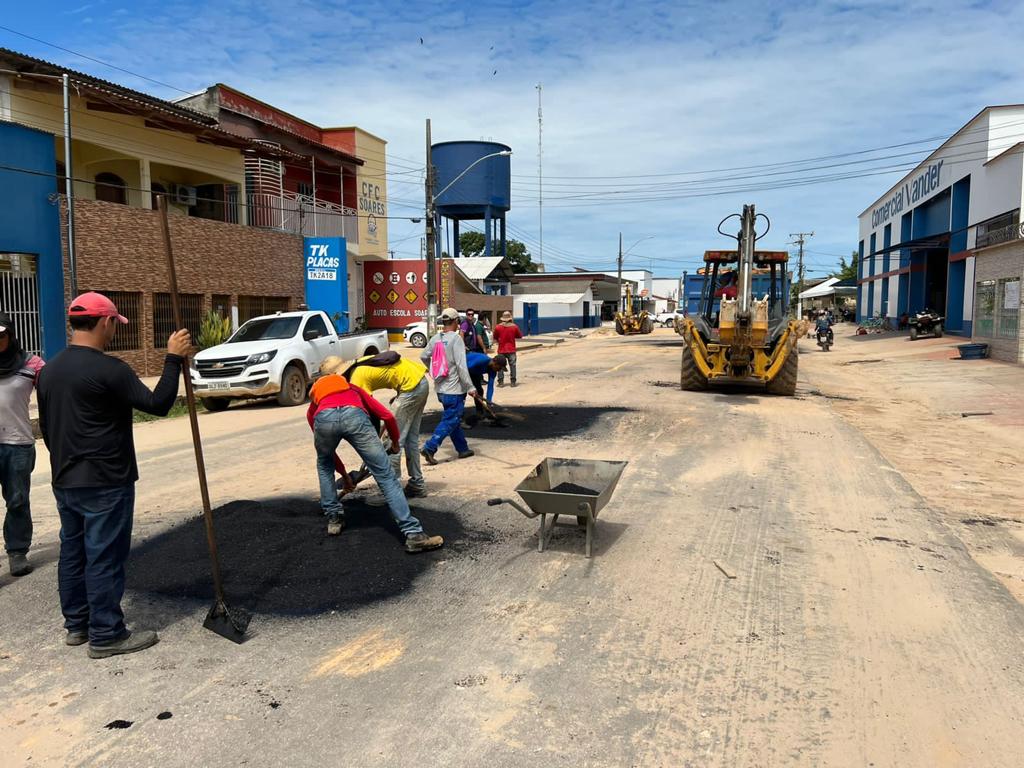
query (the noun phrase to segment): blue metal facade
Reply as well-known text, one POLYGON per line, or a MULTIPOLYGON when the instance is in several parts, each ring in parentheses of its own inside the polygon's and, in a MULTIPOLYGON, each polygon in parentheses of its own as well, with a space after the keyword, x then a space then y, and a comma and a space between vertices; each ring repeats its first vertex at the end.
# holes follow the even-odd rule
POLYGON ((52 134, 10 123, 0 122, 0 166, 21 169, 16 171, 0 168, 0 251, 32 254, 36 257, 43 357, 50 358, 66 346, 66 330, 63 264, 56 174, 55 140, 52 134))

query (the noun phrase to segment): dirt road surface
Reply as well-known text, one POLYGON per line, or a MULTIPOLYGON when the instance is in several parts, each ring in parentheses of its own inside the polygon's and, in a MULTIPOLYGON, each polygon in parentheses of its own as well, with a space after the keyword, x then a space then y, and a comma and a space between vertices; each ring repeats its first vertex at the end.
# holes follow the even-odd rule
POLYGON ((163 641, 145 653, 97 662, 63 645, 56 591, 57 523, 42 449, 33 483, 37 572, 17 581, 0 574, 0 753, 9 765, 686 766, 1017 766, 1024 741, 1024 608, 1020 605, 1021 551, 1019 370, 982 361, 957 384, 947 339, 912 348, 895 339, 839 340, 828 355, 804 341, 798 398, 678 391, 679 337, 660 330, 647 337, 597 335, 522 355, 520 388, 497 390, 508 428, 477 427, 468 437, 478 456, 460 462, 446 445, 427 475, 432 496, 413 506, 429 530, 442 532, 450 543, 440 552, 408 557, 370 491, 350 501, 346 533, 327 540, 318 514, 311 439, 301 410, 254 404, 201 418, 231 600, 255 610, 252 639, 238 647, 200 628, 209 594, 187 422, 181 419, 137 427, 141 475, 126 609, 131 623, 159 628, 163 641), (505 507, 486 507, 488 497, 507 494, 545 456, 628 460, 629 465, 598 525, 594 558, 587 560, 579 531, 560 527, 544 554, 536 552, 536 524, 505 507), (992 416, 962 418, 967 410, 994 411, 992 416))

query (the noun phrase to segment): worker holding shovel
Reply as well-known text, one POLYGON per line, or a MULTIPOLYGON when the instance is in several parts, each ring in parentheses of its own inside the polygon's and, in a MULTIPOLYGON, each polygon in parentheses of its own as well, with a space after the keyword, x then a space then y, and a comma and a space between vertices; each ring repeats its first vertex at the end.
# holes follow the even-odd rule
POLYGON ((474 399, 475 410, 474 419, 467 421, 468 426, 472 427, 479 421, 480 417, 489 411, 493 419, 493 411, 489 408, 492 401, 496 377, 505 371, 507 367, 507 362, 505 358, 499 355, 492 358, 483 353, 471 352, 466 355, 467 366, 475 391, 471 393, 474 399), (485 395, 483 381, 485 375, 488 379, 485 395))
POLYGON ((314 432, 322 510, 328 518, 328 535, 339 535, 344 527, 344 512, 335 481, 335 472, 338 462, 335 452, 343 439, 354 448, 375 478, 394 518, 405 538, 406 552, 415 553, 436 549, 443 545, 443 537, 426 535, 418 519, 412 516, 408 503, 372 420, 373 416, 384 423, 391 442, 390 453, 397 454, 400 450, 400 432, 394 415, 371 395, 338 373, 345 364, 341 357, 329 356, 320 365, 321 376, 312 387, 307 418, 314 432))
POLYGON ((89 642, 88 657, 101 658, 140 651, 155 644, 159 638, 153 630, 126 630, 120 602, 125 588, 125 567, 130 548, 138 470, 133 441, 133 409, 165 417, 176 400, 182 364, 192 345, 189 330, 176 330, 168 339, 162 374, 154 390, 150 391, 123 360, 104 354, 120 325, 128 323, 109 298, 93 291, 74 298, 68 312, 72 334, 69 346, 57 355, 40 372, 38 385, 40 428, 50 456, 51 480, 61 524, 58 587, 67 632, 65 643, 73 647, 89 642))
POLYGON ((429 393, 429 386, 424 365, 418 361, 401 358, 394 350, 377 355, 360 358, 347 369, 346 375, 351 384, 372 393, 383 388, 396 391, 392 409, 399 428, 399 451, 391 454, 391 462, 396 478, 401 479, 401 460, 403 451, 410 478, 404 490, 407 498, 423 497, 427 494, 420 460, 419 435, 422 418, 429 393))

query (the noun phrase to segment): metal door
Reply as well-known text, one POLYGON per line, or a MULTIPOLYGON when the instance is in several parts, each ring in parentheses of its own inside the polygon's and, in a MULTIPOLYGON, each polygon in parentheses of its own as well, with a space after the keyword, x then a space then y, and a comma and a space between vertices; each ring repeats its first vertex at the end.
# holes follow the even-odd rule
POLYGON ((41 354, 41 333, 37 268, 37 258, 34 254, 20 253, 0 252, 0 309, 12 317, 23 349, 36 354, 41 354))

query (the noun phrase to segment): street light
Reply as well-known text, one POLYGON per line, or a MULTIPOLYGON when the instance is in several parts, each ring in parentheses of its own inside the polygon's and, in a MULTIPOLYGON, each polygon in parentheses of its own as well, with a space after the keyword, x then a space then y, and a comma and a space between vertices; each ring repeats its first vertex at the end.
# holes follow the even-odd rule
POLYGON ((469 165, 441 190, 435 194, 432 193, 433 169, 431 158, 430 129, 428 119, 427 124, 427 209, 425 218, 426 224, 427 296, 428 301, 427 328, 428 339, 435 333, 438 310, 437 303, 437 288, 435 272, 434 234, 434 226, 436 214, 435 205, 437 200, 479 163, 494 157, 510 157, 512 150, 503 150, 480 157, 469 165))
POLYGON ((619 309, 623 312, 622 277, 622 269, 624 256, 627 255, 634 248, 642 242, 653 238, 656 236, 647 236, 639 239, 624 252, 622 249, 622 234, 620 231, 619 243, 618 272, 619 309))

